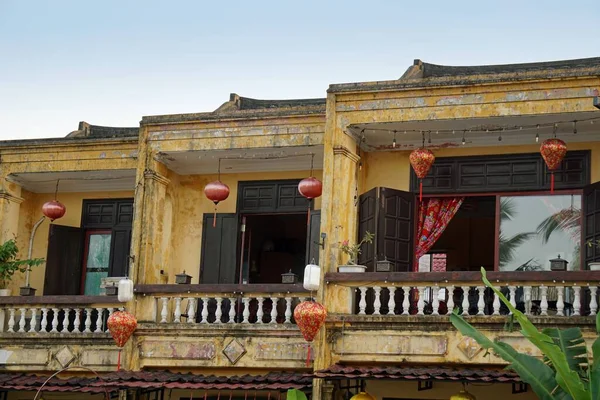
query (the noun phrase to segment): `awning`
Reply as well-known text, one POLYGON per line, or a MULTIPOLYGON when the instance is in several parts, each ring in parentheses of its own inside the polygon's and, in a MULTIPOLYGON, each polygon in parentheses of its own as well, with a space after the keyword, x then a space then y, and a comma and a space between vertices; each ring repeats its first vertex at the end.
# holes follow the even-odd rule
POLYGON ((388 366, 349 366, 336 364, 326 369, 315 372, 315 377, 331 380, 350 379, 378 379, 387 380, 426 381, 430 380, 447 381, 488 382, 506 383, 521 382, 521 379, 513 372, 505 370, 493 369, 454 368, 448 367, 424 366, 400 367, 388 366))
MULTIPOLYGON (((207 376, 188 373, 174 373, 166 371, 140 371, 134 372, 121 371, 99 375, 102 379, 94 377, 73 377, 65 379, 52 378, 42 390, 46 391, 102 393, 106 389, 112 392, 121 389, 186 389, 193 390, 197 389, 214 390, 265 390, 284 391, 290 389, 303 389, 312 387, 312 375, 292 372, 273 372, 265 375, 221 376, 207 376)), ((30 374, 11 374, 5 373, 0 375, 0 390, 37 391, 48 377, 30 374)))

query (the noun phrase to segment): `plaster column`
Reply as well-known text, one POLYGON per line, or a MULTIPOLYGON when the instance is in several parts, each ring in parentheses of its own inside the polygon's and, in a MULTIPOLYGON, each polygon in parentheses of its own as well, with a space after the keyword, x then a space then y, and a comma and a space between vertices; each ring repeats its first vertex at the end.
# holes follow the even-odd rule
POLYGON ((19 217, 20 211, 20 204, 25 200, 20 197, 20 187, 16 185, 12 185, 17 189, 12 191, 4 190, 0 191, 0 240, 3 242, 7 240, 15 238, 18 232, 19 217))

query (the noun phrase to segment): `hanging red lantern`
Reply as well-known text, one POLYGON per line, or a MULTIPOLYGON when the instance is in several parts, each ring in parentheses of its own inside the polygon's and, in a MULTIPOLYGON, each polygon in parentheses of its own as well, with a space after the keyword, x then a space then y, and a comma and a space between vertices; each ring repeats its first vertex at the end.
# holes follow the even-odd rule
POLYGON ((213 227, 217 226, 216 225, 216 217, 217 207, 218 203, 227 199, 230 193, 230 188, 219 180, 211 182, 206 185, 204 189, 205 196, 215 204, 214 214, 213 219, 213 227))
POLYGON ((421 147, 412 151, 409 156, 409 160, 416 174, 420 181, 419 186, 419 200, 422 201, 422 181, 427 175, 431 167, 434 163, 435 157, 433 153, 425 147, 421 147))
POLYGON ((66 208, 63 204, 56 200, 52 200, 43 204, 42 209, 42 213, 52 221, 60 218, 64 216, 66 212, 66 208))
POLYGON ((554 190, 554 171, 558 169, 565 156, 567 152, 567 147, 564 141, 557 138, 550 138, 543 142, 540 148, 540 152, 547 166, 551 173, 551 194, 554 190))
POLYGON ((119 348, 117 371, 120 370, 121 354, 122 349, 137 327, 137 320, 132 314, 126 311, 116 311, 111 314, 107 321, 107 326, 114 340, 119 348))
POLYGON ((310 177, 301 180, 298 185, 298 190, 301 195, 310 200, 321 196, 322 192, 322 182, 314 177, 310 177))
POLYGON ((302 334, 305 340, 309 342, 307 356, 307 368, 310 364, 311 352, 310 342, 312 342, 317 333, 324 323, 327 315, 327 312, 324 306, 317 302, 311 301, 303 301, 294 310, 294 319, 302 334))

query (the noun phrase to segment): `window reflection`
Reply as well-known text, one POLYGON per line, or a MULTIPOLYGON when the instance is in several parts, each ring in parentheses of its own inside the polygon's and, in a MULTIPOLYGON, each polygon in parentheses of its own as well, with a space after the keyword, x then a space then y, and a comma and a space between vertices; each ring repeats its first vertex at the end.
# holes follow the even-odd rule
POLYGON ((559 256, 568 261, 568 270, 580 270, 581 220, 581 195, 554 195, 552 196, 500 196, 500 205, 499 267, 501 271, 528 270, 550 270, 550 260, 559 256))

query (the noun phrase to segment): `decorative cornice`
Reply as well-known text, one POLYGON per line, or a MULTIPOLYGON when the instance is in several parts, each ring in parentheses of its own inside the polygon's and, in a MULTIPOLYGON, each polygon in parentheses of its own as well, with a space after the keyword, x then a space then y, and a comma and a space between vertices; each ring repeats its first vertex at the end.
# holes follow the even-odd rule
POLYGON ((7 192, 0 192, 0 199, 9 200, 7 201, 15 203, 17 204, 21 204, 25 199, 17 196, 15 196, 7 192))
POLYGON ((333 148, 333 151, 334 155, 341 155, 346 157, 356 163, 360 160, 360 157, 356 154, 345 147, 341 146, 337 146, 333 148))
POLYGON ((144 178, 147 179, 151 179, 158 183, 163 185, 166 186, 170 183, 169 179, 151 170, 146 170, 144 173, 144 178))

